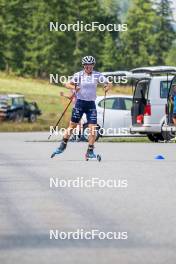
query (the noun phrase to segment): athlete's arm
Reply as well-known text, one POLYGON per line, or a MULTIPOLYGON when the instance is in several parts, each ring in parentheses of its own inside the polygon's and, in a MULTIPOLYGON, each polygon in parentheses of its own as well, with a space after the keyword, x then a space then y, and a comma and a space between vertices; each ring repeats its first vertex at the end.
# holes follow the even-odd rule
POLYGON ((71 99, 72 98, 72 94, 68 95, 67 96, 64 92, 60 92, 60 96, 65 97, 63 98, 71 99))
POLYGON ((101 79, 101 83, 105 84, 104 85, 104 89, 106 93, 112 88, 112 83, 110 83, 106 77, 102 74, 100 74, 100 75, 99 79, 100 77, 99 82, 101 79))
POLYGON ((112 83, 108 83, 104 85, 104 89, 106 93, 112 88, 112 83))
POLYGON ((65 84, 65 86, 67 89, 74 90, 77 92, 80 90, 80 87, 74 83, 73 82, 69 82, 65 84))
POLYGON ((66 84, 65 82, 65 86, 64 84, 65 88, 72 90, 76 89, 75 88, 75 84, 71 82, 67 82, 66 84))

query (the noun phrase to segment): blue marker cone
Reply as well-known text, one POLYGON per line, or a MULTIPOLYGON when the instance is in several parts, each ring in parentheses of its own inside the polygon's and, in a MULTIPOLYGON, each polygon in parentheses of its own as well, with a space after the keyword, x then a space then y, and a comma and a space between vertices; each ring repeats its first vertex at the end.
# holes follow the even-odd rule
POLYGON ((158 155, 154 158, 157 160, 164 160, 165 159, 162 155, 158 155))

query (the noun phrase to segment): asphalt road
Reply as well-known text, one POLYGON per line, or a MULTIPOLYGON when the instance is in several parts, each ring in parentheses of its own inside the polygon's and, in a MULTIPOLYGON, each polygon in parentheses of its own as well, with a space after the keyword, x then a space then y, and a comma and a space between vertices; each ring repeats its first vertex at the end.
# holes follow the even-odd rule
POLYGON ((103 156, 102 162, 91 161, 85 162, 84 157, 86 143, 70 143, 67 150, 62 156, 50 160, 50 154, 58 143, 40 142, 32 142, 48 138, 46 133, 0 133, 0 264, 24 264, 28 263, 37 264, 66 264, 102 264, 106 263, 111 264, 176 264, 176 209, 176 175, 175 171, 176 157, 176 149, 175 144, 115 143, 98 143, 95 150, 103 156), (85 188, 64 188, 50 187, 50 177, 66 182, 76 179, 90 180, 95 177, 105 181, 109 179, 128 183, 127 188, 85 188), (103 232, 126 232, 128 239, 101 240, 97 238, 91 240, 85 239, 50 239, 50 230, 56 230, 60 232, 73 232, 80 229, 84 232, 97 229, 103 232), (154 157, 161 153, 166 160, 155 160, 154 157))

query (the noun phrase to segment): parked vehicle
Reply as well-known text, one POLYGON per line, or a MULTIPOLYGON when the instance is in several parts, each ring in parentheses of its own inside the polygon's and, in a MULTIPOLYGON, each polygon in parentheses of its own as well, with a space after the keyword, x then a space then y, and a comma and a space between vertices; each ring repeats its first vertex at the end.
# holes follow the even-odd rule
POLYGON ((37 116, 42 114, 36 102, 30 102, 30 103, 25 100, 24 95, 18 94, 9 94, 7 95, 0 95, 0 120, 11 120, 17 122, 22 122, 24 118, 28 118, 26 119, 30 122, 34 122, 37 120, 37 116))
POLYGON ((162 129, 164 133, 165 132, 170 133, 175 137, 176 133, 176 125, 174 125, 173 120, 174 104, 174 98, 176 94, 176 74, 172 81, 170 86, 167 100, 166 109, 166 122, 162 129))
MULTIPOLYGON (((132 97, 133 96, 125 95, 109 95, 111 96, 106 96, 106 100, 103 96, 98 96, 95 103, 96 103, 97 113, 97 125, 98 123, 97 132, 97 139, 99 138, 100 134, 104 136, 130 136, 131 117, 132 97), (104 128, 102 131, 103 121, 103 117, 104 107, 105 105, 105 111, 104 128)), ((85 116, 83 116, 83 118, 82 122, 84 123, 83 128, 83 137, 86 141, 88 137, 87 129, 88 127, 87 121, 85 116)))
POLYGON ((132 121, 131 132, 134 133, 147 134, 148 138, 153 142, 157 142, 161 140, 168 140, 172 135, 162 130, 162 128, 165 123, 166 116, 165 110, 165 106, 167 102, 168 93, 171 82, 173 78, 173 73, 176 73, 176 67, 162 66, 158 66, 154 67, 148 67, 133 69, 132 72, 134 74, 143 73, 143 77, 141 77, 136 83, 133 98, 132 110, 131 111, 132 121))

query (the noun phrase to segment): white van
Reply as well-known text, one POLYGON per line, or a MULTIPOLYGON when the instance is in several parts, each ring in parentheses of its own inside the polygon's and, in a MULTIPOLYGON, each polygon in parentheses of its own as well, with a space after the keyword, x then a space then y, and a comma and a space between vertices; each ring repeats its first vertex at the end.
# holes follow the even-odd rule
POLYGON ((133 97, 133 102, 131 112, 132 120, 131 133, 147 134, 148 138, 153 142, 157 142, 164 139, 168 140, 171 135, 165 131, 162 130, 163 125, 165 124, 166 114, 166 108, 168 93, 171 82, 173 78, 172 74, 176 73, 176 67, 164 66, 158 66, 154 67, 144 67, 131 70, 133 74, 144 74, 143 78, 141 78, 136 82, 133 97))

